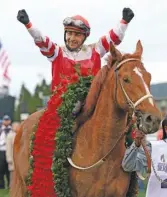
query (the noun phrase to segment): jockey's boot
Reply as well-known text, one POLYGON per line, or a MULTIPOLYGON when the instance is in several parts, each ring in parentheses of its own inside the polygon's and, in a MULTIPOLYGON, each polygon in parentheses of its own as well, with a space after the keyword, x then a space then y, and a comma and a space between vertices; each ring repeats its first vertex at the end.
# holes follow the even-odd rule
POLYGON ((72 114, 74 117, 78 117, 76 116, 80 113, 83 106, 83 102, 78 100, 74 107, 73 112, 72 110, 72 114))

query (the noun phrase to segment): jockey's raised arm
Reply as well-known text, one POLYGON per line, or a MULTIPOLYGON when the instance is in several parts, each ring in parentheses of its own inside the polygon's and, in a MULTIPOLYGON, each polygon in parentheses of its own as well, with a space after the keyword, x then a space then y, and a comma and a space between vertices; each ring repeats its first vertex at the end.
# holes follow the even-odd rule
POLYGON ((41 32, 35 27, 33 25, 30 20, 28 15, 24 9, 18 12, 17 18, 21 23, 25 25, 28 31, 33 38, 36 45, 39 47, 42 54, 47 57, 51 57, 58 52, 58 46, 55 45, 47 36, 43 36, 41 32))
POLYGON ((51 41, 49 37, 45 36, 42 35, 42 34, 37 28, 33 27, 32 23, 30 21, 26 26, 28 31, 33 38, 36 45, 39 47, 40 51, 42 54, 43 55, 49 58, 53 57, 53 55, 55 59, 56 57, 57 54, 58 56, 58 52, 59 48, 56 44, 51 41))
POLYGON ((115 44, 113 45, 119 45, 122 41, 125 35, 126 29, 127 31, 128 24, 132 19, 134 16, 134 15, 133 11, 129 8, 124 8, 122 12, 122 18, 115 28, 111 29, 108 33, 108 34, 100 38, 98 42, 95 44, 95 48, 98 52, 99 53, 101 58, 109 51, 109 43, 112 42, 115 44))
POLYGON ((112 43, 113 41, 114 45, 119 45, 122 41, 124 37, 126 30, 128 26, 128 23, 124 20, 122 19, 115 28, 111 29, 108 33, 108 34, 100 38, 98 42, 95 44, 95 48, 100 55, 101 59, 109 50, 109 45, 111 41, 112 43))

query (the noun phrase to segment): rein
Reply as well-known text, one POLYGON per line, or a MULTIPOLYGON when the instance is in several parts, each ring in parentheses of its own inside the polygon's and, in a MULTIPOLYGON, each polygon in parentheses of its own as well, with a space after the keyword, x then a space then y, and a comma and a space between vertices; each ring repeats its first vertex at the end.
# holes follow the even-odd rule
MULTIPOLYGON (((131 58, 124 60, 117 64, 116 65, 115 71, 116 77, 115 76, 116 81, 115 86, 115 101, 117 101, 118 80, 121 87, 121 89, 125 97, 129 107, 129 111, 131 111, 131 119, 129 123, 118 139, 114 145, 109 151, 107 154, 102 157, 102 158, 92 165, 87 167, 82 167, 77 165, 73 162, 71 158, 68 157, 67 159, 71 166, 79 170, 88 170, 96 167, 101 165, 102 164, 107 160, 110 155, 114 150, 117 145, 123 138, 127 133, 130 126, 136 122, 137 115, 136 117, 135 113, 136 107, 145 100, 149 98, 150 98, 154 97, 150 94, 145 95, 137 100, 135 103, 131 100, 125 90, 121 81, 118 76, 118 72, 119 70, 122 66, 124 64, 127 62, 132 61, 142 61, 139 59, 134 58, 131 58)), ((142 141, 142 146, 145 152, 147 160, 148 170, 148 174, 150 174, 151 170, 151 159, 147 149, 144 143, 142 141)), ((142 175, 137 175, 139 176, 143 179, 142 175)))
POLYGON ((136 120, 135 118, 133 119, 132 119, 125 129, 123 133, 122 133, 114 145, 109 151, 108 153, 95 163, 93 165, 86 167, 82 167, 75 165, 71 159, 72 158, 67 158, 68 161, 71 165, 73 167, 80 170, 88 170, 93 168, 99 166, 105 162, 110 155, 114 150, 117 145, 127 133, 129 128, 136 120))

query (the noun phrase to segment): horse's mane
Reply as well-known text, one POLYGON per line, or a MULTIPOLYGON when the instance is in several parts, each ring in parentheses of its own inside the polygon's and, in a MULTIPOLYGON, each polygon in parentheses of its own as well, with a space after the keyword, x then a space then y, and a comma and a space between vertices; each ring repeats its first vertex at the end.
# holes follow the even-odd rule
POLYGON ((92 115, 96 105, 99 95, 101 91, 102 85, 103 85, 109 70, 110 69, 106 66, 105 66, 101 68, 94 79, 93 80, 91 85, 87 96, 85 102, 84 106, 81 113, 80 114, 77 119, 76 122, 78 126, 82 124, 89 119, 91 115, 92 115))
POLYGON ((87 96, 86 101, 84 108, 84 110, 85 110, 89 109, 89 113, 91 113, 93 109, 94 109, 97 102, 97 100, 99 96, 102 86, 103 85, 109 70, 107 66, 102 67, 101 69, 96 76, 92 82, 89 92, 87 96))
MULTIPOLYGON (((92 115, 96 105, 102 86, 103 85, 109 70, 111 70, 108 68, 110 68, 114 65, 117 60, 116 60, 109 54, 106 59, 107 63, 105 67, 104 65, 99 71, 93 81, 90 87, 90 89, 86 99, 85 102, 84 106, 81 113, 80 114, 77 118, 76 121, 76 125, 80 126, 82 124, 89 119, 91 115, 92 115)), ((125 55, 124 53, 119 61, 121 61, 130 58, 134 58, 139 59, 141 58, 139 54, 137 53, 131 54, 126 53, 125 55)))

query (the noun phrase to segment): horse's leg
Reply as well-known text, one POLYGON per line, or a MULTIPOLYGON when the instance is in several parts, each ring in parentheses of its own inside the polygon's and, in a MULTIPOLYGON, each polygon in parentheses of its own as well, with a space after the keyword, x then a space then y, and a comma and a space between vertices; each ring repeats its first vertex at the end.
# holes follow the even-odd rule
MULTIPOLYGON (((11 182, 10 193, 10 197, 24 197, 25 192, 25 188, 24 183, 21 178, 20 172, 19 163, 22 164, 21 161, 22 163, 20 156, 20 151, 22 148, 22 146, 20 142, 21 140, 23 129, 23 124, 22 124, 16 136, 14 146, 14 160, 15 170, 14 170, 11 182)), ((22 168, 24 167, 23 165, 22 168)))
POLYGON ((14 145, 14 157, 15 171, 11 186, 11 190, 10 193, 11 193, 10 197, 25 197, 25 194, 27 191, 25 180, 26 177, 28 173, 29 165, 29 154, 30 146, 29 148, 30 142, 30 137, 33 130, 34 125, 37 124, 38 121, 40 117, 43 112, 43 110, 42 110, 30 115, 28 119, 23 122, 19 130, 16 135, 14 145))
POLYGON ((106 185, 106 195, 104 196, 111 197, 126 197, 126 194, 128 191, 130 179, 130 174, 128 173, 126 173, 121 170, 120 170, 119 174, 118 174, 114 177, 113 178, 112 173, 109 172, 108 178, 106 175, 106 179, 108 179, 108 183, 106 185))
POLYGON ((10 197, 25 197, 25 190, 24 183, 21 178, 21 177, 17 168, 16 168, 14 172, 13 173, 11 185, 10 192, 10 197))

